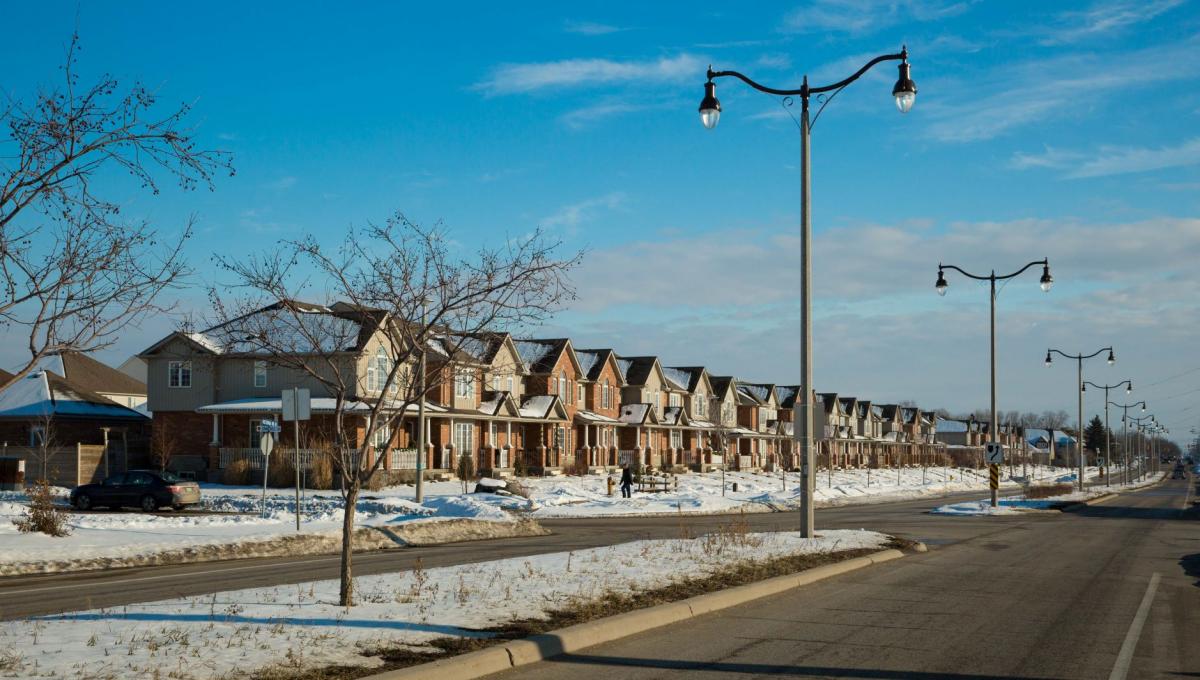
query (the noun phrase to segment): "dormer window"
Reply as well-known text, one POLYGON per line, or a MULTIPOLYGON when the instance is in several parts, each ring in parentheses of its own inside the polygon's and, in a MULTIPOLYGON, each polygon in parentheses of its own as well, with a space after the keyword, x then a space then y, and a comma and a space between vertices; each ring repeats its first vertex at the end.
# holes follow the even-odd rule
POLYGON ((458 397, 474 397, 474 373, 469 369, 459 369, 455 375, 455 395, 458 397))
POLYGON ((261 360, 255 360, 254 364, 253 383, 255 388, 265 388, 267 385, 267 366, 265 361, 261 360))

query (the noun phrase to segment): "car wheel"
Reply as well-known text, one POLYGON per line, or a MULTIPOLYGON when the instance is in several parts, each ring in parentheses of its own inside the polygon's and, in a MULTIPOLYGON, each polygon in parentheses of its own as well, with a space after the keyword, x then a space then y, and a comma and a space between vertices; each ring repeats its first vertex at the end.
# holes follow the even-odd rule
POLYGON ((158 508, 158 502, 152 495, 146 494, 141 501, 141 507, 144 512, 155 512, 158 508))
POLYGON ((92 504, 90 496, 88 494, 84 493, 77 496, 74 503, 76 509, 84 511, 88 510, 92 508, 92 504))

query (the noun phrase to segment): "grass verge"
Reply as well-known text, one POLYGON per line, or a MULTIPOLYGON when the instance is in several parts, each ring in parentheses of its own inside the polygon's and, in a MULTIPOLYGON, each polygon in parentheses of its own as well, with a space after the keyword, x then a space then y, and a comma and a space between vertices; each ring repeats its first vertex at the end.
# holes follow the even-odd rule
MULTIPOLYGON (((548 611, 543 618, 519 619, 484 631, 495 634, 487 639, 450 637, 437 638, 426 643, 434 650, 401 645, 364 651, 364 656, 377 656, 383 664, 370 668, 359 666, 333 666, 301 669, 275 668, 261 671, 253 676, 254 680, 350 680, 388 671, 430 662, 507 642, 622 613, 677 601, 721 590, 798 572, 878 552, 882 548, 869 548, 782 557, 768 560, 737 563, 722 571, 699 578, 680 581, 659 588, 619 593, 609 592, 598 598, 577 602, 566 608, 548 611)), ((883 548, 911 550, 915 544, 911 541, 895 538, 883 548)))

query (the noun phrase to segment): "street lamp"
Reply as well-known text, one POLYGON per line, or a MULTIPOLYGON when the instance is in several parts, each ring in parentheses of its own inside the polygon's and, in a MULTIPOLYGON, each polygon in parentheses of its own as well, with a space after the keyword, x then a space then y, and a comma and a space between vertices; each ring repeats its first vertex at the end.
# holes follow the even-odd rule
MULTIPOLYGON (((799 96, 802 104, 800 121, 801 175, 801 387, 804 396, 797 401, 795 437, 799 440, 802 459, 802 493, 801 534, 807 538, 813 537, 815 529, 813 499, 815 491, 815 465, 812 434, 814 406, 812 400, 811 252, 811 178, 810 133, 816 119, 835 95, 877 64, 887 61, 899 61, 899 75, 892 92, 898 109, 903 113, 909 111, 914 103, 917 89, 911 78, 905 47, 900 53, 877 56, 847 78, 825 86, 811 88, 805 75, 800 89, 779 89, 767 87, 736 71, 714 71, 709 67, 699 111, 702 124, 708 129, 715 128, 720 118, 721 106, 715 92, 715 78, 734 77, 761 92, 784 97, 799 96), (816 94, 820 106, 810 122, 809 99, 816 94)), ((785 99, 784 104, 790 104, 790 99, 785 99)))
MULTIPOLYGON (((939 263, 935 287, 939 295, 944 296, 949 286, 944 275, 944 270, 951 269, 971 279, 989 281, 990 285, 990 411, 991 423, 989 427, 991 443, 996 443, 998 432, 996 398, 996 313, 996 281, 1001 280, 1008 280, 1018 276, 1036 265, 1043 265, 1043 273, 1039 283, 1044 292, 1049 292, 1053 282, 1047 258, 1028 263, 1020 269, 1008 275, 997 275, 994 270, 986 276, 972 274, 956 266, 939 263)), ((991 488, 991 507, 998 506, 997 489, 991 488)))
POLYGON ((1146 442, 1144 438, 1144 432, 1148 431, 1151 426, 1157 424, 1156 417, 1152 414, 1147 416, 1143 416, 1139 418, 1130 418, 1130 421, 1134 422, 1136 427, 1137 455, 1136 462, 1140 462, 1141 466, 1141 476, 1146 475, 1146 442))
POLYGON ((1100 349, 1089 355, 1078 354, 1074 355, 1068 354, 1056 349, 1048 349, 1045 361, 1046 367, 1052 364, 1051 352, 1056 353, 1066 358, 1077 360, 1078 408, 1078 426, 1076 451, 1078 460, 1079 488, 1083 492, 1085 485, 1084 475, 1083 438, 1084 427, 1083 420, 1083 394, 1086 388, 1082 375, 1082 360, 1095 357, 1106 351, 1108 352, 1107 363, 1111 365, 1116 361, 1112 346, 1100 349))
MULTIPOLYGON (((1120 404, 1107 402, 1113 406, 1123 409, 1122 421, 1123 429, 1123 458, 1124 468, 1123 475, 1125 483, 1129 484, 1129 455, 1128 424, 1129 418, 1128 413, 1128 409, 1140 405, 1142 413, 1146 410, 1146 403, 1143 399, 1142 401, 1126 404, 1120 404)), ((1131 383, 1129 388, 1131 391, 1131 383)))
POLYGON ((1125 380, 1112 385, 1099 385, 1089 381, 1085 382, 1081 390, 1089 384, 1097 388, 1103 389, 1105 393, 1105 467, 1107 468, 1105 476, 1106 487, 1110 485, 1111 475, 1111 432, 1109 428, 1109 406, 1108 393, 1110 389, 1114 389, 1122 385, 1126 385, 1126 395, 1130 394, 1132 390, 1132 384, 1131 380, 1125 380))

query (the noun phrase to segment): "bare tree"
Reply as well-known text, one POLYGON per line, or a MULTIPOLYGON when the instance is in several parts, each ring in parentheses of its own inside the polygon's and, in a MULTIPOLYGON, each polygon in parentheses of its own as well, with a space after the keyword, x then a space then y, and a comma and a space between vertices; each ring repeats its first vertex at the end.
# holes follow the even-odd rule
POLYGON ((334 399, 332 463, 341 478, 345 505, 342 532, 340 605, 353 606, 352 553, 355 507, 360 490, 384 464, 384 455, 371 457, 371 442, 376 432, 397 433, 419 397, 421 381, 428 390, 453 379, 452 358, 482 335, 541 322, 575 295, 565 275, 581 260, 581 252, 564 259, 555 256, 559 243, 547 241, 539 230, 528 237, 459 257, 441 225, 426 229, 397 214, 382 224, 351 231, 339 248, 328 250, 313 237, 281 242, 271 255, 243 259, 217 258, 243 296, 227 301, 216 288, 211 293, 227 348, 266 357, 322 385, 334 399), (377 326, 388 345, 385 358, 372 358, 372 374, 365 386, 345 348, 356 347, 364 324, 377 326), (321 309, 294 301, 297 297, 318 292, 331 304, 321 309), (424 381, 415 378, 422 353, 434 355, 424 381), (363 438, 356 437, 357 421, 365 423, 363 438), (264 314, 263 304, 274 305, 264 314))
POLYGON ((31 439, 31 454, 37 463, 38 475, 35 481, 42 482, 49 480, 49 471, 50 463, 57 451, 58 443, 53 412, 49 411, 30 421, 31 439))
POLYGON ((165 471, 169 465, 178 448, 178 441, 175 430, 166 427, 152 425, 152 429, 150 441, 152 459, 161 471, 165 471))
POLYGON ((175 238, 159 234, 146 223, 123 219, 119 204, 98 194, 98 188, 126 175, 154 194, 159 191, 156 175, 172 176, 186 190, 203 183, 211 188, 214 172, 231 169, 229 156, 221 151, 198 150, 183 122, 191 107, 185 104, 161 116, 152 115, 157 96, 139 83, 122 92, 117 81, 108 75, 85 87, 74 69, 80 42, 77 35, 71 39, 62 68, 64 82, 26 101, 10 100, 0 108, 0 125, 5 130, 0 146, 0 324, 24 337, 30 357, 0 388, 25 376, 42 357, 69 351, 90 352, 110 345, 122 328, 169 309, 155 301, 162 291, 177 284, 188 271, 180 250, 192 231, 190 221, 175 238))

